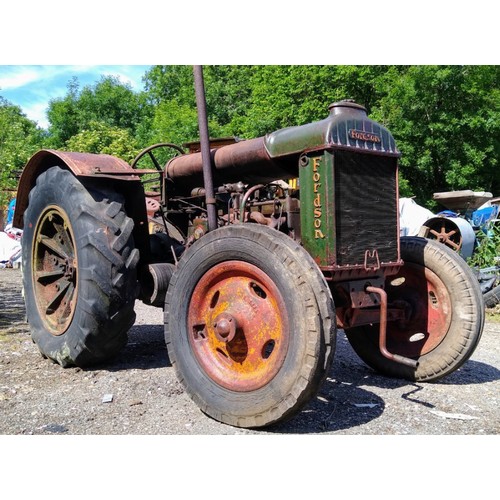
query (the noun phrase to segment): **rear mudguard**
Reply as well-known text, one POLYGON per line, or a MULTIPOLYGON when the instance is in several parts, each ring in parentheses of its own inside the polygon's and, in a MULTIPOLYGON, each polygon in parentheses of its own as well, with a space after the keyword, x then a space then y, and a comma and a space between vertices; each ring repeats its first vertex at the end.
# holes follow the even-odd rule
POLYGON ((110 155, 59 151, 53 150, 41 150, 32 156, 24 168, 19 183, 13 225, 18 228, 23 229, 24 225, 23 216, 29 201, 29 193, 36 184, 36 180, 39 175, 53 166, 57 166, 70 171, 79 178, 100 180, 122 194, 126 199, 125 208, 128 216, 134 220, 134 233, 135 245, 141 252, 141 257, 148 257, 149 252, 148 235, 148 224, 144 190, 136 171, 125 161, 110 155))
POLYGON ((131 181, 140 183, 139 177, 134 174, 134 170, 124 161, 111 155, 83 153, 67 152, 52 150, 41 150, 34 154, 30 159, 23 170, 18 187, 16 206, 13 226, 23 229, 23 214, 27 207, 29 193, 34 186, 39 175, 51 167, 56 166, 70 170, 76 177, 98 177, 119 178, 120 180, 131 181))

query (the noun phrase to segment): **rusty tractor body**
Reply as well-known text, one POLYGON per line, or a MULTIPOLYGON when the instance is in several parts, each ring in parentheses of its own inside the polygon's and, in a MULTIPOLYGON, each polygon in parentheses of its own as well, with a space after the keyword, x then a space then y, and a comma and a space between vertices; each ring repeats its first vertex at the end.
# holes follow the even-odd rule
POLYGON ((399 237, 398 194, 398 160, 400 155, 391 132, 368 117, 365 108, 350 100, 331 104, 327 118, 311 124, 286 128, 252 140, 227 139, 188 144, 183 148, 166 143, 146 148, 131 165, 110 156, 43 150, 33 156, 24 169, 19 185, 15 224, 24 229, 23 248, 24 285, 28 319, 34 339, 43 354, 65 366, 91 364, 114 356, 127 341, 127 331, 133 324, 135 299, 165 309, 165 338, 170 360, 187 392, 205 413, 222 422, 243 427, 259 427, 282 421, 300 410, 317 392, 331 366, 338 327, 344 330, 355 351, 369 366, 385 375, 430 382, 453 372, 469 358, 478 343, 484 323, 484 307, 477 281, 461 258, 440 243, 416 237, 399 237), (163 164, 156 155, 165 147, 175 155, 163 164), (137 168, 146 159, 151 160, 151 168, 137 168))

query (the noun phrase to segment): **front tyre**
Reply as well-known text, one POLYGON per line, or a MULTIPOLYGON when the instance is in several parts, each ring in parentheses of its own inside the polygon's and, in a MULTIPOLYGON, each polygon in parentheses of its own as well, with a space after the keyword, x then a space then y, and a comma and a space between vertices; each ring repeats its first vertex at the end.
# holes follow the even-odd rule
POLYGON ((260 427, 281 421, 293 415, 315 395, 330 367, 335 339, 333 301, 323 276, 304 250, 287 236, 267 227, 246 224, 220 228, 203 237, 185 252, 172 279, 167 293, 165 312, 165 332, 169 357, 184 388, 203 411, 218 421, 240 427, 260 427))
POLYGON ((382 374, 415 381, 433 381, 441 378, 459 368, 473 353, 479 341, 484 325, 484 305, 479 283, 463 259, 447 247, 437 242, 417 237, 401 238, 401 255, 404 263, 397 275, 388 277, 384 287, 388 297, 388 304, 407 310, 407 318, 403 321, 387 322, 387 349, 392 353, 408 357, 418 361, 418 369, 413 369, 388 359, 381 354, 378 344, 379 336, 379 325, 357 327, 345 331, 352 348, 366 364, 382 374))
POLYGON ((97 187, 87 189, 73 174, 58 167, 52 167, 38 177, 36 185, 30 193, 29 205, 24 215, 24 227, 22 247, 23 257, 23 282, 27 315, 32 337, 42 354, 63 366, 85 366, 103 361, 115 355, 127 343, 127 332, 135 321, 134 304, 137 293, 136 268, 139 256, 132 239, 133 221, 126 216, 120 195, 112 191, 97 187))

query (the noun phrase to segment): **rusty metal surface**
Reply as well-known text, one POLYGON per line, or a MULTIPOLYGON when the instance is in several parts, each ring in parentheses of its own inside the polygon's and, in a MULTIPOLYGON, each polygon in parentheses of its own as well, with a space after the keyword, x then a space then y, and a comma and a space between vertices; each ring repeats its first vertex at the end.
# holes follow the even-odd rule
POLYGON ((377 287, 369 286, 365 288, 368 293, 377 293, 380 297, 380 312, 379 335, 379 349, 383 356, 396 362, 415 368, 418 366, 418 362, 414 360, 396 353, 390 352, 387 348, 387 302, 387 294, 384 289, 377 287))
POLYGON ((198 361, 210 378, 223 387, 239 392, 255 390, 269 383, 282 367, 288 349, 289 339, 289 326, 284 300, 276 286, 268 276, 255 266, 241 261, 227 261, 213 267, 204 275, 195 288, 189 305, 188 326, 191 347, 198 361))
POLYGON ((452 248, 457 251, 461 249, 463 240, 458 228, 453 222, 446 218, 443 217, 439 219, 435 219, 435 223, 430 226, 427 222, 423 225, 429 227, 429 233, 433 235, 436 240, 452 248))
POLYGON ((77 176, 92 176, 110 178, 116 178, 117 175, 121 180, 134 181, 140 181, 136 173, 125 161, 109 155, 84 153, 67 152, 52 150, 41 150, 31 157, 23 170, 18 187, 16 209, 14 217, 14 225, 19 228, 23 228, 23 214, 27 207, 29 192, 33 187, 38 176, 50 167, 57 166, 71 170, 77 176))
POLYGON ((208 231, 214 231, 217 227, 217 213, 216 202, 214 193, 213 172, 213 164, 210 151, 210 146, 206 105, 205 90, 202 66, 196 64, 193 68, 195 87, 196 101, 200 139, 202 162, 203 184, 205 191, 205 201, 207 213, 208 231))
MULTIPOLYGON (((256 184, 294 177, 298 175, 297 161, 283 162, 277 162, 272 160, 266 151, 263 137, 239 142, 211 150, 212 160, 214 168, 214 185, 221 185, 226 183, 242 181, 251 184, 256 184)), ((195 188, 203 185, 203 165, 201 152, 174 158, 166 166, 167 177, 175 181, 176 185, 180 185, 184 188, 195 188)))
POLYGON ((452 317, 452 307, 450 295, 446 287, 439 277, 429 269, 415 264, 406 263, 395 277, 391 278, 386 285, 386 289, 390 302, 406 303, 412 322, 408 321, 389 323, 387 330, 388 345, 391 351, 412 358, 427 354, 438 346, 448 333, 452 317))
POLYGON ((59 207, 48 206, 39 218, 34 235, 32 257, 32 272, 33 287, 36 303, 41 318, 50 333, 57 336, 63 334, 69 326, 74 314, 77 297, 78 266, 74 235, 67 215, 59 207))
POLYGON ((27 164, 26 169, 29 169, 32 163, 40 163, 40 159, 45 160, 45 157, 56 157, 67 165, 74 174, 78 176, 83 176, 99 174, 106 171, 109 174, 127 174, 135 179, 135 173, 131 166, 123 160, 110 155, 59 151, 53 150, 43 150, 35 154, 27 164))

